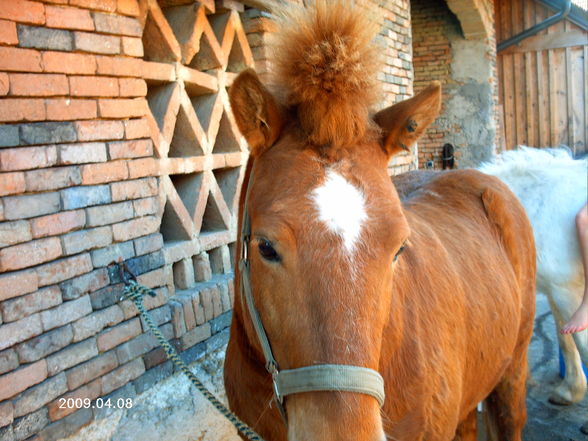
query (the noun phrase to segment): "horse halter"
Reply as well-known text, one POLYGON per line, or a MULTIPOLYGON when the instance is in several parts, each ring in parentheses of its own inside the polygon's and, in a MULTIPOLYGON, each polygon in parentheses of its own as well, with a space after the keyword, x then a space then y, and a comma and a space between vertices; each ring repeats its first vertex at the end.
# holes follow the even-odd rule
POLYGON ((382 407, 385 397, 383 377, 373 369, 358 366, 335 364, 324 364, 308 366, 296 369, 280 370, 278 364, 273 355, 269 341, 253 298, 250 279, 250 268, 248 252, 248 248, 251 236, 251 226, 248 211, 249 192, 252 186, 255 164, 251 168, 249 181, 245 197, 243 219, 241 229, 241 238, 242 242, 239 266, 241 278, 241 296, 245 297, 248 311, 263 352, 266 363, 265 367, 272 377, 274 396, 276 403, 285 423, 287 424, 287 417, 284 405, 284 397, 292 394, 316 391, 342 391, 366 394, 375 398, 382 407))

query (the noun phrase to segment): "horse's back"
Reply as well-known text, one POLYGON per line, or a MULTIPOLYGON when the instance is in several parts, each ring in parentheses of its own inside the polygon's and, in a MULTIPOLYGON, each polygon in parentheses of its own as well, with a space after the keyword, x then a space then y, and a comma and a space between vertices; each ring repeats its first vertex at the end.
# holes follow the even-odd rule
POLYGON ((403 203, 407 212, 427 223, 442 240, 445 247, 463 249, 476 248, 481 253, 480 245, 484 243, 487 249, 493 248, 499 254, 504 251, 519 283, 526 286, 529 282, 529 277, 535 278, 535 247, 532 228, 524 207, 514 193, 499 179, 471 169, 442 172, 413 172, 401 175, 394 182, 404 193, 403 203), (472 238, 473 244, 465 241, 466 237, 472 238))
POLYGON ((427 170, 417 170, 408 172, 393 176, 392 179, 401 200, 405 200, 416 195, 419 189, 426 185, 429 181, 443 172, 427 170))
MULTIPOLYGON (((427 219, 439 219, 456 224, 463 222, 466 218, 477 223, 490 225, 499 236, 509 256, 509 259, 515 268, 535 268, 530 258, 534 258, 534 240, 532 234, 532 228, 524 208, 514 193, 499 179, 471 169, 445 172, 425 171, 413 171, 393 177, 393 182, 405 207, 408 211, 427 219), (435 218, 430 217, 436 212, 435 218)), ((432 227, 438 229, 440 233, 447 230, 447 226, 443 226, 438 222, 432 222, 432 227)))

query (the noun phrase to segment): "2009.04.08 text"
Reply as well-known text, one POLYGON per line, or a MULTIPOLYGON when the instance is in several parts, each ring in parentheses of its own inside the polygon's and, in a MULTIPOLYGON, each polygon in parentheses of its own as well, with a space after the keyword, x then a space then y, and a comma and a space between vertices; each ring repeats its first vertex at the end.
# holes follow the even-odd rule
POLYGON ((103 408, 118 409, 129 409, 133 407, 133 398, 128 398, 108 399, 99 398, 93 401, 89 398, 59 398, 59 408, 65 409, 66 408, 91 408, 99 409, 103 408))

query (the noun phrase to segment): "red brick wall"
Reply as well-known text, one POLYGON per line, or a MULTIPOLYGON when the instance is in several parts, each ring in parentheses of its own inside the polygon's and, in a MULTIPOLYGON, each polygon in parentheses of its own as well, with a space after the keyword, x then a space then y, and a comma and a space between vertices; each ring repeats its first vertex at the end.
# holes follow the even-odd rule
MULTIPOLYGON (((450 84, 452 56, 449 38, 446 34, 446 28, 453 27, 457 32, 459 28, 459 23, 444 1, 418 0, 417 3, 413 1, 412 10, 413 43, 414 87, 416 94, 428 86, 433 79, 441 82, 443 89, 442 106, 448 101, 450 89, 448 83, 450 84)), ((434 161, 434 168, 441 169, 441 151, 445 134, 452 128, 448 127, 441 127, 436 120, 418 142, 418 156, 419 168, 425 168, 426 161, 434 161)))
MULTIPOLYGON (((371 1, 373 14, 380 20, 381 30, 378 38, 383 48, 384 68, 379 77, 381 81, 384 94, 384 99, 381 108, 405 100, 413 95, 412 39, 411 31, 410 0, 396 0, 386 2, 376 1, 371 1)), ((391 174, 397 174, 416 169, 416 151, 414 147, 412 152, 403 152, 394 156, 389 165, 391 174)))
MULTIPOLYGON (((0 383, 0 440, 23 440, 37 434, 45 440, 61 438, 92 419, 92 409, 59 409, 59 397, 95 398, 108 395, 141 376, 149 366, 142 356, 155 345, 140 334, 144 331, 133 307, 118 301, 121 286, 106 266, 122 254, 147 283, 159 289, 151 308, 164 304, 168 295, 160 275, 164 263, 157 211, 158 181, 148 173, 139 173, 141 160, 154 154, 148 122, 141 25, 139 4, 134 0, 79 0, 45 2, 17 0, 0 1, 0 94, 0 195, 0 383)), ((163 328, 171 336, 171 323, 163 328)))

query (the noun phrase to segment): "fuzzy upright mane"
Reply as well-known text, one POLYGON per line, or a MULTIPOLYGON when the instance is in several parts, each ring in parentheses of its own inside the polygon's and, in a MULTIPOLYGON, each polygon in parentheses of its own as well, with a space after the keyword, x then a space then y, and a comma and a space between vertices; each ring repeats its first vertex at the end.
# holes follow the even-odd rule
POLYGON ((369 110, 379 98, 377 76, 379 65, 377 50, 372 41, 376 33, 376 26, 347 2, 318 0, 316 4, 307 8, 289 8, 284 11, 274 46, 276 63, 275 84, 286 92, 287 105, 296 107, 301 125, 311 143, 320 146, 330 146, 336 148, 352 145, 364 136, 370 127, 369 110))

